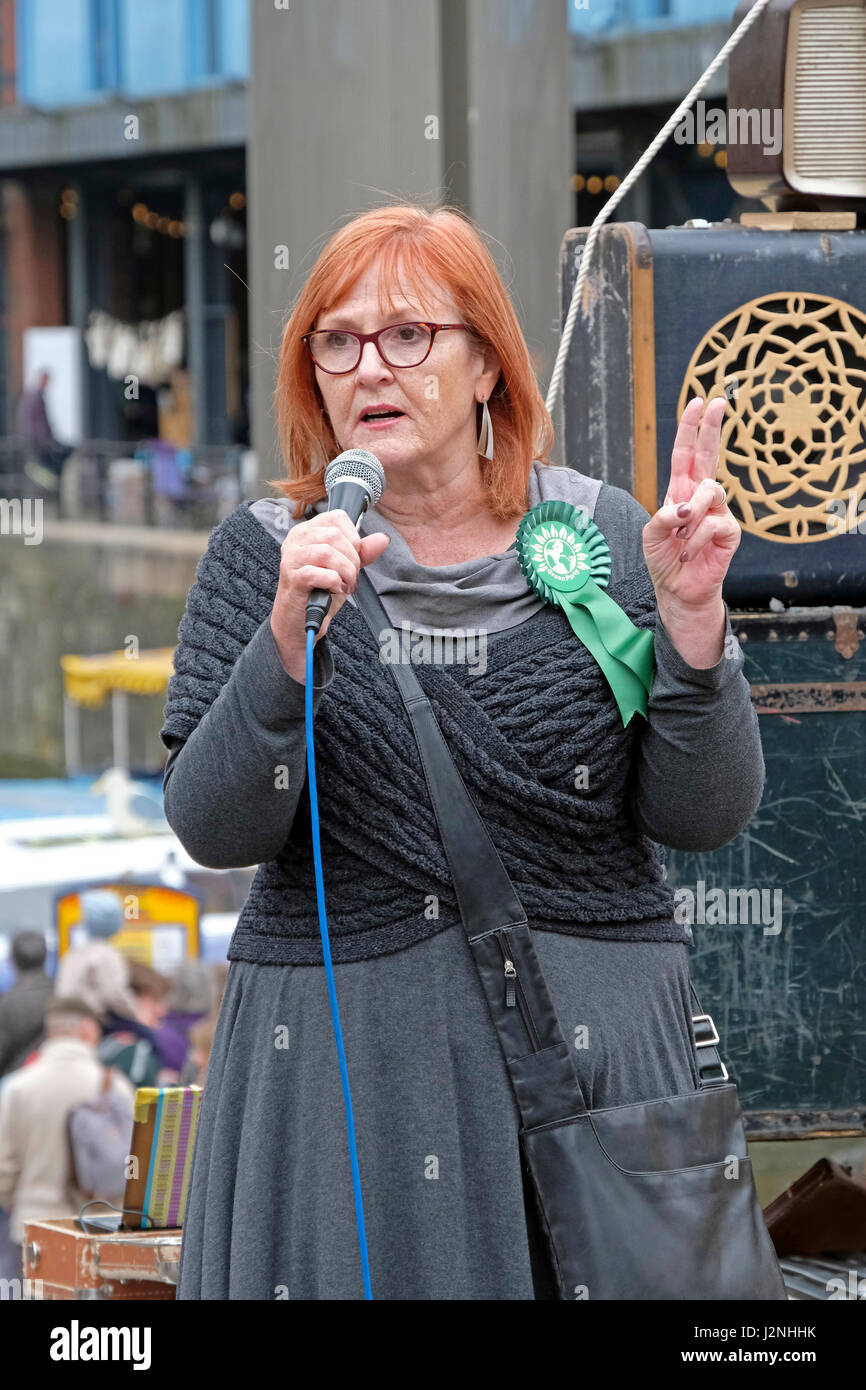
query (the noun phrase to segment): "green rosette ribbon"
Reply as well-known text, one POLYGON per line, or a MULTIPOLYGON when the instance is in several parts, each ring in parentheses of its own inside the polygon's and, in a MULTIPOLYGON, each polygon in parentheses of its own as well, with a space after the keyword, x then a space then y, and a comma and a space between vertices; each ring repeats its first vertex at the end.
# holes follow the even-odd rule
POLYGON ((637 628, 618 604, 604 592, 610 577, 611 563, 608 545, 599 528, 575 507, 563 501, 555 500, 534 505, 523 517, 517 531, 516 547, 522 572, 531 588, 543 599, 561 608, 575 633, 599 665, 616 700, 625 727, 636 712, 645 717, 654 673, 653 632, 637 628))

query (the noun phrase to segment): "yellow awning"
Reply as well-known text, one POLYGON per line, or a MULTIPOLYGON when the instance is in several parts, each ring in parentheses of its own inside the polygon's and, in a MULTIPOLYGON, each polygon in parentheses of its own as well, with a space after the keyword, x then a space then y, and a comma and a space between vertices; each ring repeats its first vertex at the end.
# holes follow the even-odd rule
POLYGON ((134 657, 124 650, 94 656, 64 655, 61 659, 65 691, 68 697, 80 705, 94 709, 100 707, 111 692, 118 691, 141 695, 162 693, 166 690, 168 681, 173 672, 174 648, 142 650, 134 657))

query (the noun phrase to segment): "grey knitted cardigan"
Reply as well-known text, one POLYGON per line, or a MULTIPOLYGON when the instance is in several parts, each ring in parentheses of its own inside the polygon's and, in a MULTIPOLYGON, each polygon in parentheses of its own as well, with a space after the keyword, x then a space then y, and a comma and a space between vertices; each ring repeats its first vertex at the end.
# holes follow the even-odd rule
MULTIPOLYGON (((519 624, 489 646, 484 673, 470 665, 420 665, 415 668, 454 758, 535 930, 618 939, 688 941, 691 933, 674 919, 672 892, 665 883, 660 849, 638 831, 629 810, 629 774, 640 715, 624 730, 616 704, 600 670, 558 609, 548 606, 530 623, 519 624)), ((356 607, 346 602, 327 629, 335 676, 321 695, 315 718, 316 766, 329 935, 334 962, 351 962, 396 952, 459 923, 459 913, 412 729, 376 640, 356 607)), ((234 664, 259 627, 269 619, 278 582, 280 550, 244 503, 216 528, 199 563, 182 621, 160 737, 188 738, 229 678, 234 664)), ((308 798, 305 786, 287 841, 273 859, 259 866, 230 944, 228 959, 268 964, 321 964, 308 798)), ((627 574, 608 592, 639 627, 653 627, 657 608, 646 569, 627 574)))

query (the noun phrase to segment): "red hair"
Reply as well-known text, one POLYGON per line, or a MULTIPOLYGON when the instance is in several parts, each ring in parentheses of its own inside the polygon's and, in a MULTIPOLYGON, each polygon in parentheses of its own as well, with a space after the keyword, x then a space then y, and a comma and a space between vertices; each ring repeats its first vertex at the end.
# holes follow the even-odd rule
POLYGON ((425 282, 449 293, 477 345, 490 346, 498 357, 502 370, 488 404, 494 428, 494 459, 480 458, 483 487, 491 512, 502 519, 526 509, 529 472, 534 458, 548 465, 554 437, 553 425, 538 387, 529 353, 514 310, 495 263, 474 223, 458 208, 401 203, 376 208, 354 218, 335 233, 321 251, 287 321, 282 340, 274 402, 278 433, 289 479, 270 480, 270 485, 295 502, 294 520, 302 520, 306 506, 326 496, 323 475, 328 462, 340 452, 315 377, 315 367, 301 335, 313 329, 319 314, 340 301, 375 259, 383 257, 379 301, 380 312, 393 308, 388 287, 410 280, 419 291, 425 282))

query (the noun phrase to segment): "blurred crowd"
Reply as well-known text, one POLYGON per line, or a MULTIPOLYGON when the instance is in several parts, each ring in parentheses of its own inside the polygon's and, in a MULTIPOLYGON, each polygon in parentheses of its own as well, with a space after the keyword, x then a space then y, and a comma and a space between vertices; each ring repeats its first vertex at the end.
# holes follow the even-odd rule
POLYGON ((124 924, 120 900, 110 891, 94 890, 81 896, 82 921, 77 943, 62 956, 54 980, 46 971, 46 941, 38 931, 19 931, 10 942, 16 980, 0 1001, 0 1277, 19 1278, 25 1220, 77 1216, 83 1204, 95 1198, 120 1205, 126 1176, 114 1161, 114 1153, 128 1154, 132 1132, 134 1095, 138 1087, 203 1084, 228 967, 188 959, 168 976, 124 956, 110 941, 124 924), (99 1181, 92 1174, 111 1173, 99 1181))

